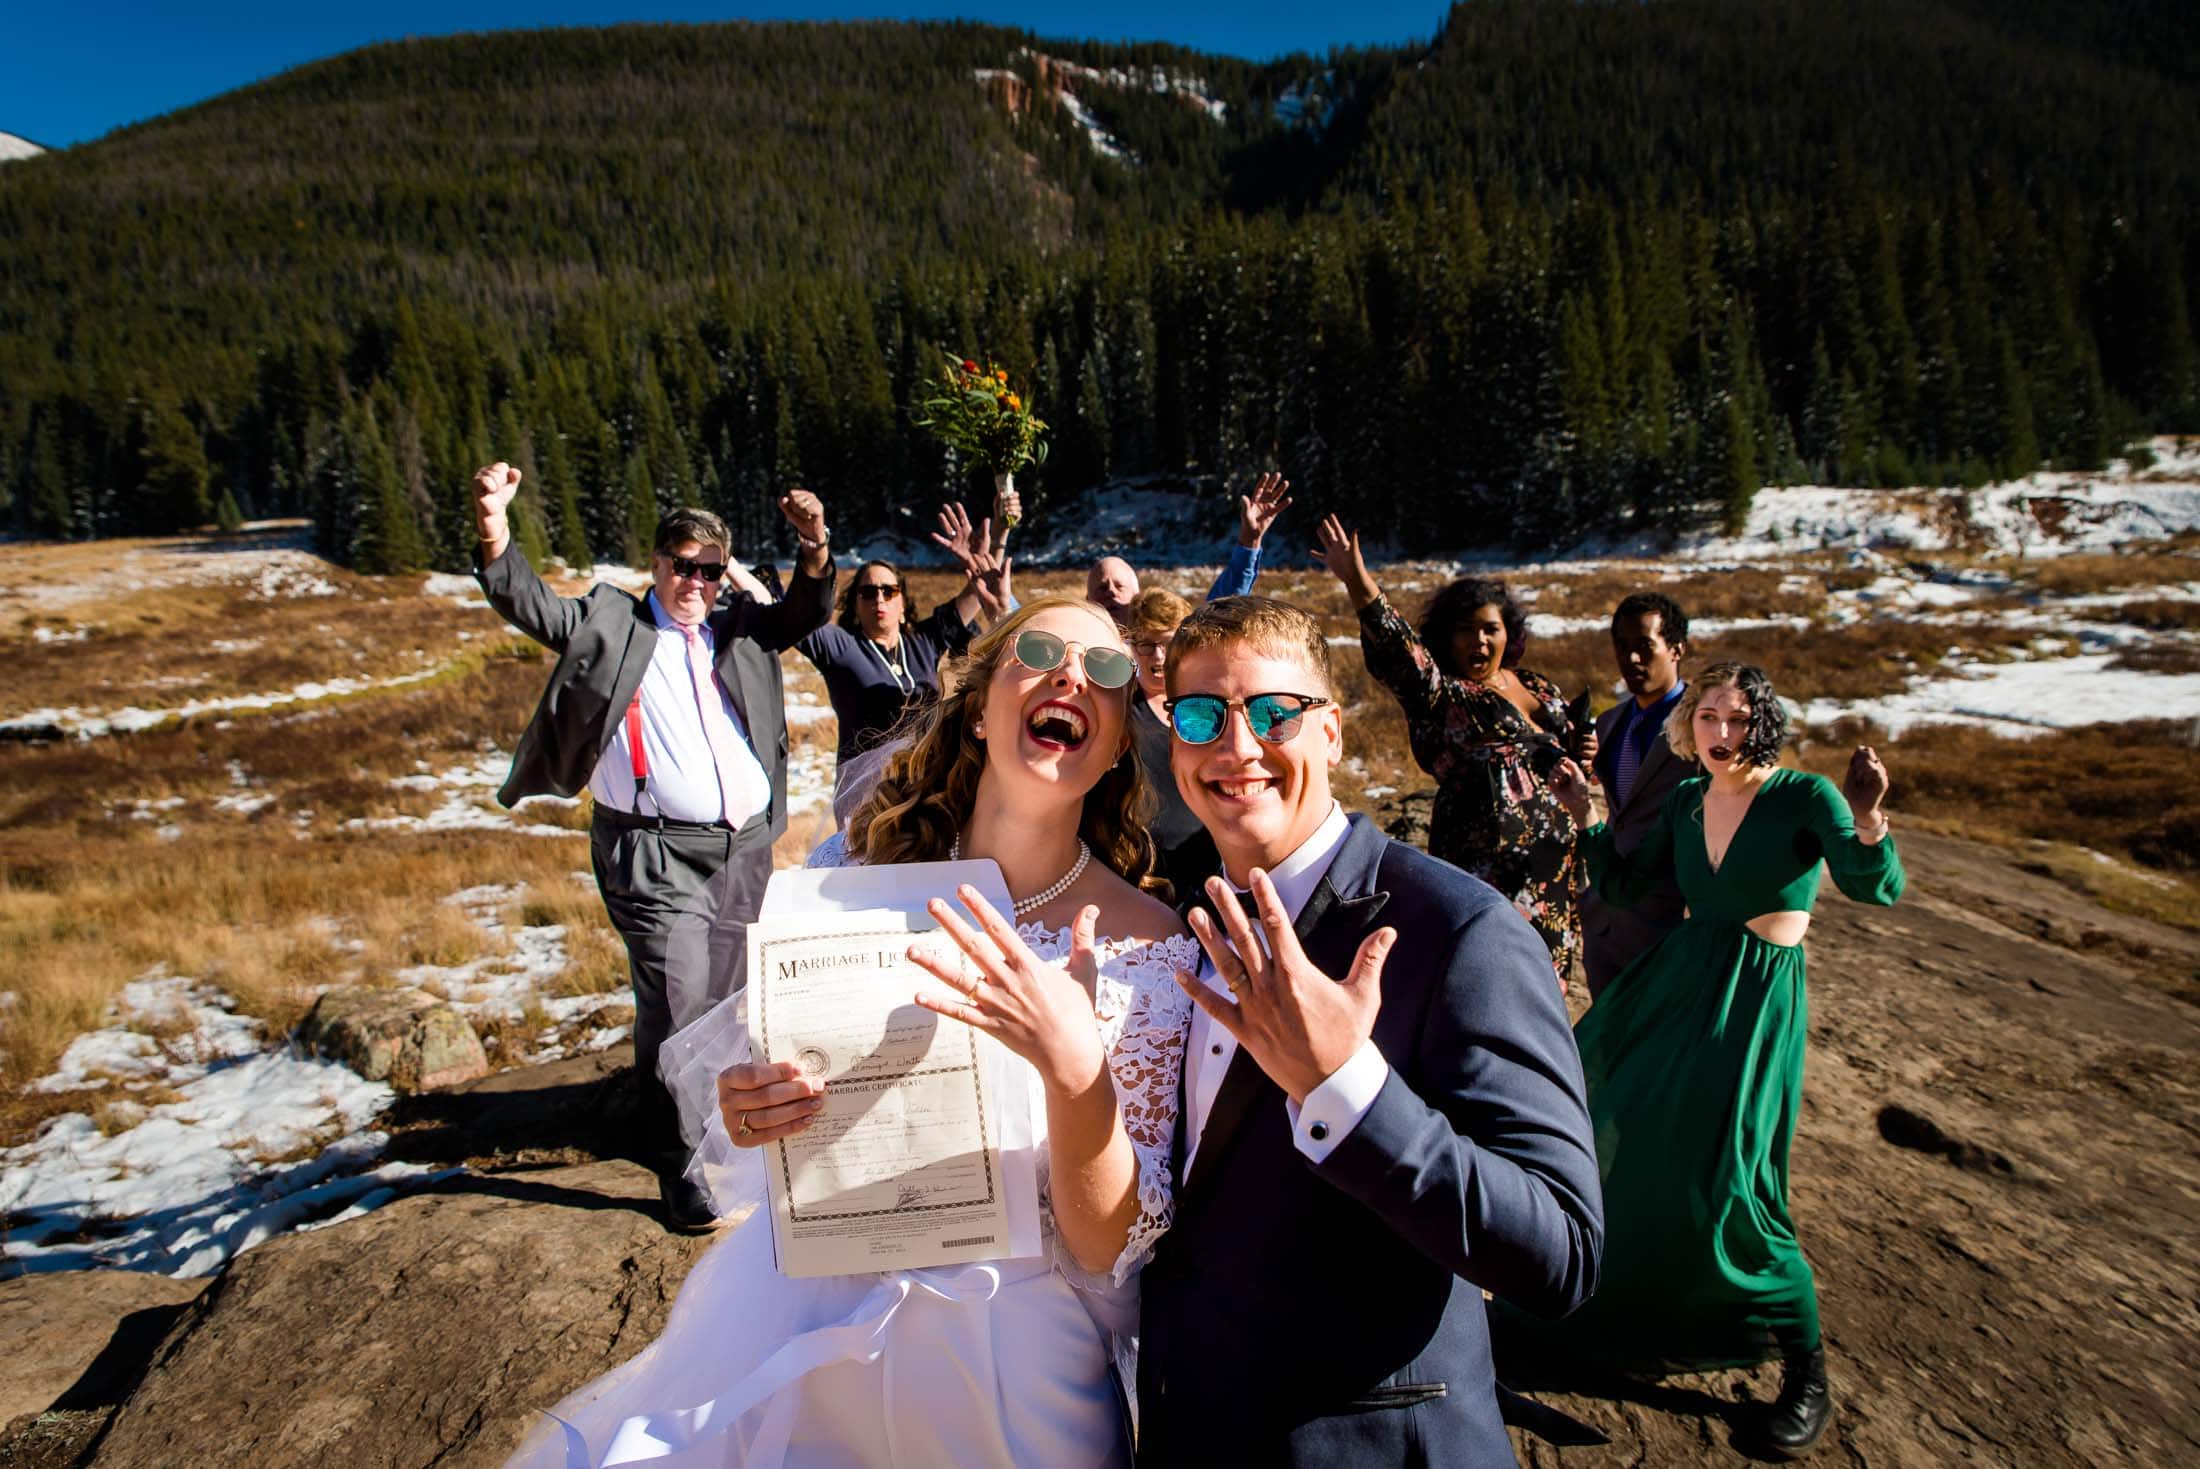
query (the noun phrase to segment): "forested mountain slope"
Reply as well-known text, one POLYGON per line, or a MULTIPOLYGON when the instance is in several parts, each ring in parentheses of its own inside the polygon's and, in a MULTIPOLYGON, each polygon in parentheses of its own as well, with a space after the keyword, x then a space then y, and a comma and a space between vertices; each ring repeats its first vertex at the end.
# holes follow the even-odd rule
POLYGON ((2191 299, 2200 282, 2200 87, 2174 6, 1872 0, 1479 0, 1457 6, 1430 46, 1255 63, 1161 47, 1095 46, 970 25, 727 25, 516 32, 378 45, 0 172, 0 494, 20 530, 85 535, 201 523, 221 509, 314 515, 328 550, 369 569, 464 560, 462 481, 477 461, 516 456, 534 472, 529 543, 574 557, 626 556, 663 504, 699 498, 759 537, 784 486, 811 484, 852 528, 972 485, 904 412, 939 348, 1002 360, 1055 424, 1055 454, 1030 488, 1057 504, 1111 474, 1232 475, 1271 465, 1379 528, 1439 520, 1457 540, 1539 542, 1630 515, 1661 523, 1740 510, 1763 479, 1964 480, 2107 455, 2132 431, 2200 429, 2191 299))

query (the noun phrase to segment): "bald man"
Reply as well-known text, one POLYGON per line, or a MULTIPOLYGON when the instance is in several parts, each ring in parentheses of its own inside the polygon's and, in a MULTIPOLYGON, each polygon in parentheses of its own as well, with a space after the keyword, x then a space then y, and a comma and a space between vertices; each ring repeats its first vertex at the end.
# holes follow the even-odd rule
MULTIPOLYGON (((1250 593, 1257 580, 1263 537, 1280 513, 1290 505, 1289 482, 1276 472, 1261 475, 1251 495, 1240 496, 1240 521, 1236 545, 1207 597, 1211 601, 1250 593)), ((1107 609, 1119 626, 1126 625, 1130 606, 1142 590, 1135 569, 1123 558, 1111 555, 1099 559, 1087 573, 1087 598, 1107 609)))
MULTIPOLYGON (((1107 556, 1094 563, 1087 575, 1087 598, 1107 610, 1120 626, 1124 623, 1130 606, 1141 590, 1137 573, 1125 559, 1117 556, 1107 556)), ((1231 572, 1240 557, 1233 553, 1230 566, 1226 567, 1213 595, 1230 595, 1219 590, 1224 582, 1234 582, 1231 572)))

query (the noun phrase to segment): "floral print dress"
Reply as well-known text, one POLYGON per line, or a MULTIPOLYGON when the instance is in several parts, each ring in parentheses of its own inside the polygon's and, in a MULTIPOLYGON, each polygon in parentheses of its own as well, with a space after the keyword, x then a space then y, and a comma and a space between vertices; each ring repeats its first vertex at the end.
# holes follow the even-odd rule
POLYGON ((1414 758, 1439 784, 1430 827, 1429 852, 1483 880, 1507 897, 1545 940, 1562 988, 1581 948, 1581 927, 1576 898, 1576 825, 1547 783, 1573 735, 1564 699, 1552 681, 1525 669, 1513 670, 1539 706, 1532 721, 1494 688, 1441 673, 1423 642, 1385 597, 1378 597, 1359 611, 1364 659, 1371 674, 1393 692, 1404 706, 1414 758))

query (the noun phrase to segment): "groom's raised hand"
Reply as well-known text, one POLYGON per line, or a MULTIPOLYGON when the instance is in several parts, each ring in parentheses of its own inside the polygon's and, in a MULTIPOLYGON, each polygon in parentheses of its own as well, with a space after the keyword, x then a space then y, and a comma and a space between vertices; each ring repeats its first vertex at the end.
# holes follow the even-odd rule
POLYGON ((1380 976, 1398 934, 1394 928, 1382 927, 1363 940, 1347 975, 1336 981, 1311 963, 1300 946, 1283 903, 1263 870, 1251 872, 1252 893, 1266 942, 1264 948, 1227 885, 1218 878, 1208 880, 1209 899, 1223 918, 1220 928, 1206 910, 1194 909, 1189 918, 1194 932, 1236 1003, 1223 999, 1189 973, 1179 970, 1176 977, 1192 999, 1249 1051, 1265 1073, 1299 1104, 1351 1058, 1370 1037, 1380 1004, 1380 976))

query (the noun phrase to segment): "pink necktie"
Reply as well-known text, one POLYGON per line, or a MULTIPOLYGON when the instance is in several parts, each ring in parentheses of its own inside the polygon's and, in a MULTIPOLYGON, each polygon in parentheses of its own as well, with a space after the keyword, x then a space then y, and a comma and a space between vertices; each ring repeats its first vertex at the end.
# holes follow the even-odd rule
POLYGON ((705 735, 711 749, 721 789, 722 813, 728 825, 738 828, 750 814, 734 807, 736 785, 733 773, 736 767, 730 718, 726 715, 718 693, 713 669, 696 625, 683 624, 682 629, 686 639, 687 661, 705 735))

